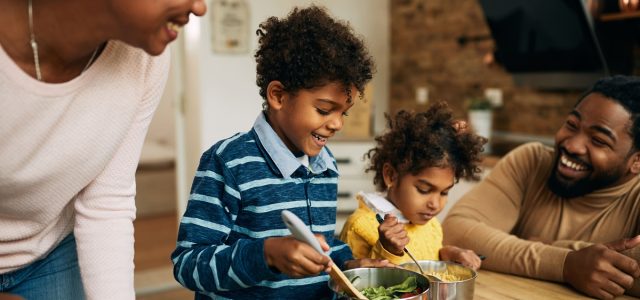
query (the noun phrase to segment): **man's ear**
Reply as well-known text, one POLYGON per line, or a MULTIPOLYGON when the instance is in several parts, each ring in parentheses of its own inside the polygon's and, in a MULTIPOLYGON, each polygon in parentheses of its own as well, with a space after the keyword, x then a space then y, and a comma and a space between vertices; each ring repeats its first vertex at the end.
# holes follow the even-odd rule
POLYGON ((266 96, 267 94, 267 101, 270 109, 279 110, 282 108, 287 93, 283 84, 279 81, 271 81, 268 86, 266 96))
POLYGON ((630 172, 634 174, 640 174, 640 152, 635 152, 637 153, 632 154, 631 161, 630 172))

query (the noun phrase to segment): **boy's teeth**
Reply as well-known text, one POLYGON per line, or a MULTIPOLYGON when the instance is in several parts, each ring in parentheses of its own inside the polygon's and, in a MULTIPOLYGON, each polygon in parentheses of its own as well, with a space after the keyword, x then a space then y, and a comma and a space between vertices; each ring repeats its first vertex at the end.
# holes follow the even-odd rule
POLYGON ((167 26, 170 30, 175 31, 179 31, 180 27, 178 24, 171 22, 167 22, 167 26))

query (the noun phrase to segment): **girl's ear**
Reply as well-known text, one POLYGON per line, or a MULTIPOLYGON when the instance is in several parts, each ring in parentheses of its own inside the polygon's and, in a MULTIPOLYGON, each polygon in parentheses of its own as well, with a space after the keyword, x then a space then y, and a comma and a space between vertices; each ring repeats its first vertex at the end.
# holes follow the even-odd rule
POLYGON ((396 182, 397 177, 396 170, 388 163, 384 163, 382 173, 385 185, 387 188, 387 190, 391 188, 396 182))
POLYGON ((279 81, 271 81, 267 88, 267 102, 269 106, 269 109, 278 110, 282 108, 284 101, 285 96, 286 97, 287 93, 283 84, 279 81))
POLYGON ((640 174, 640 152, 637 152, 633 154, 631 160, 630 172, 637 175, 638 174, 640 174))

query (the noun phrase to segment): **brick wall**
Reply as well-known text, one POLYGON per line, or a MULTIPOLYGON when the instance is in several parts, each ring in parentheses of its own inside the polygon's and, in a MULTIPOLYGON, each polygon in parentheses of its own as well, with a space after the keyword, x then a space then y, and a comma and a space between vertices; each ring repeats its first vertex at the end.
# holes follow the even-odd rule
POLYGON ((545 136, 552 136, 560 125, 582 91, 562 92, 543 92, 515 86, 510 75, 499 66, 488 66, 483 63, 483 56, 492 51, 494 45, 491 39, 462 46, 457 42, 460 36, 483 36, 491 35, 478 1, 474 0, 391 0, 391 85, 389 110, 394 112, 402 108, 421 110, 424 106, 416 104, 415 89, 424 86, 429 89, 429 101, 447 100, 459 117, 465 116, 464 101, 471 96, 481 96, 486 87, 495 87, 503 89, 503 106, 494 111, 494 130, 523 134, 545 136))

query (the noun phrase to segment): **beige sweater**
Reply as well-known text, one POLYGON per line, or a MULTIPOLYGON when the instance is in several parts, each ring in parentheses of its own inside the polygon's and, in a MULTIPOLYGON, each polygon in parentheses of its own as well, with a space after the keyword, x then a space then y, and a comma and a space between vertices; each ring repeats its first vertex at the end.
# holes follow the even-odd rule
POLYGON ((0 274, 21 268, 48 254, 64 237, 73 232, 76 238, 79 263, 83 284, 88 299, 134 299, 133 276, 133 221, 135 217, 135 172, 144 138, 153 113, 159 102, 168 72, 169 54, 154 57, 120 42, 111 41, 89 70, 67 83, 51 84, 37 81, 22 71, 0 47, 0 274))
POLYGON ((596 191, 578 198, 564 199, 553 194, 545 185, 554 163, 554 150, 539 143, 529 143, 512 151, 497 164, 488 177, 466 194, 452 209, 443 223, 444 243, 471 249, 488 257, 482 264, 485 269, 554 281, 563 281, 563 268, 565 257, 570 250, 585 246, 585 242, 601 243, 639 235, 640 200, 640 180, 636 178, 621 185, 596 191), (551 241, 551 245, 530 241, 534 238, 551 241))

